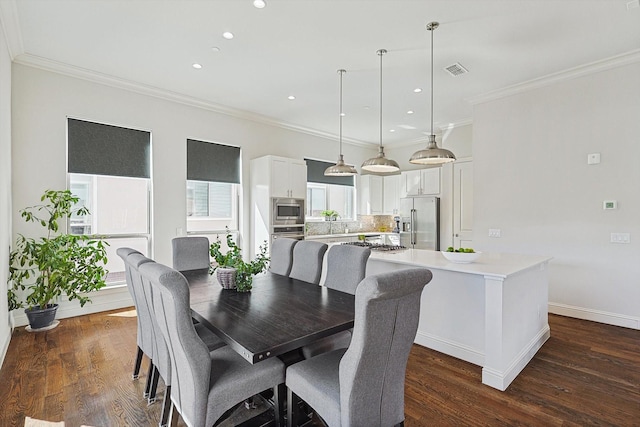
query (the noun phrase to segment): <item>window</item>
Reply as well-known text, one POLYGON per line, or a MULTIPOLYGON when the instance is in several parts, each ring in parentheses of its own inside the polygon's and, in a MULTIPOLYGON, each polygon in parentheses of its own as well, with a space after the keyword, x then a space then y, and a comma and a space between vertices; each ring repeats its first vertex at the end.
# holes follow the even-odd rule
POLYGON ((91 214, 83 217, 72 216, 68 225, 69 232, 75 234, 98 235, 108 243, 107 251, 108 261, 106 267, 109 272, 106 285, 122 284, 125 280, 125 271, 123 262, 116 254, 117 248, 125 246, 135 249, 146 255, 150 255, 150 140, 151 134, 147 132, 72 119, 68 119, 68 185, 73 194, 80 198, 79 204, 88 208, 91 214))
POLYGON ((232 231, 238 231, 238 208, 239 200, 238 196, 240 179, 240 148, 188 139, 187 144, 187 196, 186 201, 187 223, 187 233, 192 234, 207 235, 210 240, 227 228, 232 231))
POLYGON ((306 219, 323 219, 320 213, 324 210, 333 210, 337 211, 342 219, 355 219, 354 201, 355 195, 353 177, 330 177, 324 176, 324 170, 334 164, 326 162, 308 159, 305 159, 307 163, 307 186, 306 219))

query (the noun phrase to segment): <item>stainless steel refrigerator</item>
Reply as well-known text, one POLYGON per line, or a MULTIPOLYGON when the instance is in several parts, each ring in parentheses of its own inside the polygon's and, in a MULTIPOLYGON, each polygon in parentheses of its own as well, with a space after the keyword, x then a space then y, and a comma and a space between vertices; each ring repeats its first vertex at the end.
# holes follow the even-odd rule
POLYGON ((400 215, 401 219, 400 232, 401 245, 408 248, 421 249, 440 250, 440 222, 439 205, 440 199, 437 197, 412 197, 400 199, 400 215))

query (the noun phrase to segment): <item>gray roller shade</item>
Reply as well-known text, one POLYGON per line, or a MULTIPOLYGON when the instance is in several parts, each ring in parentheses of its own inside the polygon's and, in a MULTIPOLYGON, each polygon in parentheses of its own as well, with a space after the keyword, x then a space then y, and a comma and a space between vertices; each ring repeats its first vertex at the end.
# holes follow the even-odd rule
POLYGON ((187 179, 192 180, 214 182, 240 183, 240 148, 236 147, 187 139, 187 179))
POLYGON ((307 166, 307 182, 321 183, 328 184, 351 186, 354 186, 354 177, 352 176, 341 177, 331 176, 325 176, 324 172, 329 166, 333 166, 335 164, 311 159, 305 159, 307 166))
POLYGON ((68 173, 75 173, 144 178, 150 178, 151 161, 150 156, 150 144, 151 136, 150 132, 131 129, 68 118, 68 173))

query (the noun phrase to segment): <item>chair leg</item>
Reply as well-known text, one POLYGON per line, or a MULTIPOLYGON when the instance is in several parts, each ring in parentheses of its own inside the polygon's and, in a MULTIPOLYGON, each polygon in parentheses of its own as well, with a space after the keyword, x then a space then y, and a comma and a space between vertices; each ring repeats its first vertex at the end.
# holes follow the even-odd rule
POLYGON ((179 419, 179 414, 175 406, 176 405, 171 404, 170 426, 173 427, 177 427, 179 419))
POLYGON ((297 422, 299 414, 298 411, 298 404, 297 406, 298 396, 289 388, 287 388, 287 406, 288 410, 287 423, 287 427, 297 427, 297 422))
POLYGON ((152 376, 153 376, 151 387, 149 391, 148 400, 148 405, 150 405, 154 403, 156 399, 156 395, 158 382, 159 378, 160 377, 159 372, 155 366, 154 367, 153 372, 152 376))
POLYGON ((162 409, 161 418, 159 425, 159 427, 167 427, 171 413, 172 403, 170 398, 171 392, 171 385, 165 386, 165 390, 162 409))
POLYGON ((134 380, 139 378, 139 371, 140 371, 143 354, 143 352, 140 347, 137 347, 137 353, 133 372, 132 377, 134 380))
POLYGON ((143 395, 144 398, 148 398, 150 391, 153 379, 153 374, 155 367, 153 364, 151 360, 150 361, 149 366, 147 374, 147 378, 145 388, 143 395))
POLYGON ((284 383, 278 385, 273 388, 273 392, 274 394, 273 399, 275 406, 274 408, 275 422, 276 427, 285 427, 285 406, 286 392, 284 383))

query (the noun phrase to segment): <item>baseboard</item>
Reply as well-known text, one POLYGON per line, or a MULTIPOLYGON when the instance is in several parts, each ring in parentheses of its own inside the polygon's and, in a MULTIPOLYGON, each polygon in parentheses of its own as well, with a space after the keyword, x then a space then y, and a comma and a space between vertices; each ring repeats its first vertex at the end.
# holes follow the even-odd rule
POLYGON ((547 324, 530 342, 517 356, 505 372, 500 372, 485 366, 482 371, 482 383, 503 391, 509 386, 509 385, 531 360, 542 346, 550 337, 550 329, 547 324))
POLYGON ((640 330, 640 317, 629 316, 620 314, 591 309, 563 304, 555 303, 550 302, 548 306, 549 313, 607 324, 640 330))
POLYGON ((11 330, 10 328, 9 333, 5 338, 4 336, 3 342, 0 343, 0 368, 2 368, 8 349, 10 343, 12 328, 11 330))
MULTIPOLYGON (((86 304, 82 308, 77 301, 59 301, 59 307, 56 316, 57 319, 61 319, 106 311, 133 306, 133 301, 129 292, 126 286, 113 286, 115 287, 104 288, 91 295, 92 302, 86 304)), ((28 320, 23 310, 15 311, 14 321, 16 326, 24 326, 28 324, 28 320)))
POLYGON ((440 352, 460 359, 476 365, 481 366, 484 364, 485 354, 482 352, 462 344, 453 341, 445 340, 436 336, 418 331, 414 342, 420 345, 440 352))

